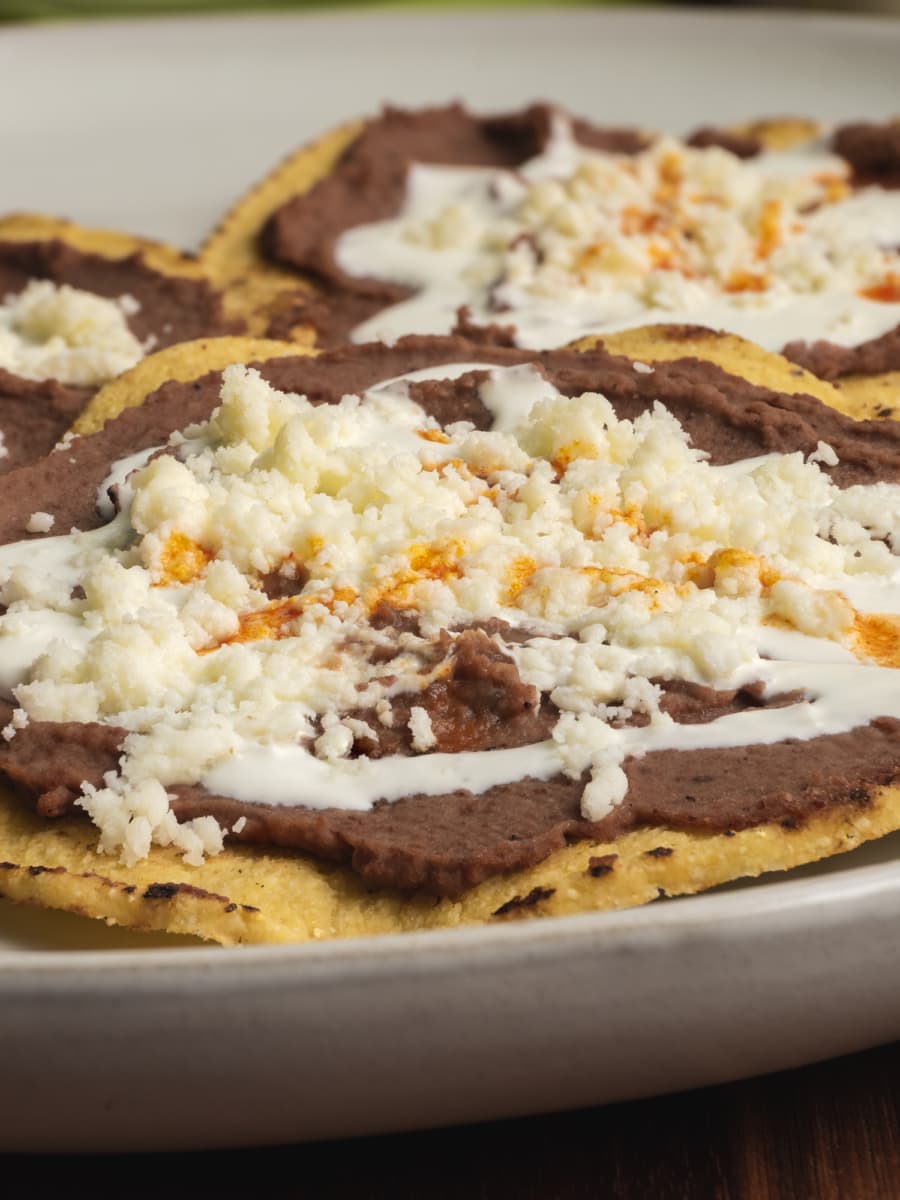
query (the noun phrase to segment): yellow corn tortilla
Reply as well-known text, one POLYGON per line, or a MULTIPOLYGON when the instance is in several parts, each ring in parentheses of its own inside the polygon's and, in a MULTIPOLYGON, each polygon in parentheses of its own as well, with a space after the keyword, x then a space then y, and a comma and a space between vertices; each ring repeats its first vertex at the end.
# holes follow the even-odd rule
POLYGON ((117 231, 84 227, 64 219, 36 213, 17 213, 0 218, 0 241, 15 242, 27 242, 59 240, 84 253, 92 253, 111 259, 123 259, 139 252, 148 266, 166 275, 209 280, 209 275, 198 259, 164 243, 141 238, 117 231))
POLYGON ((129 869, 95 852, 96 832, 89 822, 71 818, 45 823, 3 793, 0 811, 0 894, 12 900, 98 918, 129 928, 193 935, 225 945, 278 943, 432 929, 632 907, 666 896, 693 894, 732 880, 786 869, 837 854, 900 828, 900 788, 884 789, 864 810, 849 805, 816 816, 794 831, 773 822, 729 835, 641 829, 608 843, 579 843, 558 851, 533 868, 485 881, 456 901, 369 888, 348 869, 292 852, 233 844, 200 867, 188 867, 169 850, 155 848, 149 860, 129 869))
MULTIPOLYGON (((786 869, 846 851, 900 827, 900 787, 882 788, 866 807, 848 803, 813 815, 796 830, 769 823, 731 834, 690 833, 663 828, 639 829, 608 843, 581 842, 561 850, 534 867, 490 879, 453 901, 371 888, 344 866, 318 861, 303 853, 234 843, 199 867, 187 867, 176 853, 156 846, 147 860, 130 869, 95 851, 97 830, 85 819, 40 820, 8 791, 0 790, 0 893, 12 900, 96 917, 131 928, 195 935, 223 944, 297 942, 312 939, 439 928, 630 907, 667 896, 695 893, 728 881, 786 869)), ((686 352, 784 392, 807 392, 812 379, 824 400, 834 402, 830 386, 801 372, 790 363, 732 336, 650 327, 602 339, 615 352, 638 348, 640 362, 679 357, 686 352)), ((199 342, 164 351, 174 378, 194 378, 222 362, 222 347, 210 340, 204 353, 199 342)), ((121 407, 137 403, 158 384, 151 357, 123 378, 133 385, 130 395, 115 394, 121 407)), ((113 402, 103 401, 90 420, 99 423, 115 414, 113 402)), ((247 342, 248 354, 258 357, 256 342, 247 342)), ((280 351, 297 353, 290 345, 280 351)))
POLYGON ((900 371, 870 376, 851 376, 829 383, 779 355, 764 350, 755 344, 732 335, 699 326, 649 326, 586 338, 574 344, 581 349, 599 343, 611 352, 639 361, 665 361, 691 356, 706 359, 755 384, 781 391, 812 395, 854 419, 900 419, 900 371))
MULTIPOLYGON (((193 348, 185 354, 172 353, 181 347, 171 347, 142 360, 127 373, 124 384, 118 376, 100 389, 73 425, 73 432, 81 434, 95 432, 103 422, 98 415, 107 411, 110 416, 138 402, 167 379, 185 379, 197 377, 190 373, 194 357, 209 354, 208 364, 198 374, 237 361, 248 361, 247 356, 261 360, 277 352, 278 343, 233 337, 203 339, 190 344, 193 348), (218 355, 214 347, 221 347, 222 353, 218 355)), ((206 270, 197 259, 167 244, 137 237, 118 231, 85 227, 61 218, 36 213, 17 213, 0 218, 0 242, 39 242, 60 241, 80 251, 116 261, 139 254, 147 266, 164 275, 212 282, 206 270)))
MULTIPOLYGON (((321 139, 294 152, 253 188, 230 209, 201 248, 200 262, 210 278, 224 291, 226 313, 244 318, 251 333, 262 337, 279 311, 299 297, 316 296, 316 286, 297 271, 271 263, 259 252, 258 237, 269 216, 294 196, 301 195, 326 176, 367 122, 357 120, 326 133, 321 139)), ((821 136, 823 124, 810 118, 781 116, 727 125, 726 131, 758 140, 766 150, 778 152, 792 150, 821 136)), ((885 407, 883 392, 896 394, 900 389, 900 371, 881 375, 851 377, 840 382, 841 410, 854 417, 883 415, 877 409, 885 407)), ((297 324, 288 335, 301 344, 312 347, 316 344, 316 331, 309 326, 297 324)))
POLYGON ((710 362, 754 384, 789 394, 809 394, 855 418, 855 413, 847 410, 844 399, 833 386, 781 356, 737 336, 700 326, 676 325, 656 325, 587 337, 575 343, 575 348, 584 349, 600 344, 610 352, 640 362, 670 361, 692 357, 710 362))
MULTIPOLYGON (((344 150, 363 128, 363 122, 359 121, 339 127, 312 144, 294 152, 231 208, 201 248, 200 261, 211 278, 224 292, 226 314, 243 317, 251 334, 263 335, 281 306, 301 295, 314 294, 314 288, 294 271, 271 263, 260 254, 257 243, 259 233, 272 213, 293 197, 303 193, 328 174, 344 150)), ((304 344, 314 345, 315 331, 301 326, 292 331, 292 337, 304 344)))
POLYGON ((798 147, 817 138, 823 132, 821 123, 810 118, 793 116, 783 116, 757 119, 728 126, 729 131, 737 135, 755 139, 768 151, 787 151, 798 147))
POLYGON ((878 375, 866 376, 848 376, 834 382, 834 386, 841 399, 841 406, 844 411, 857 418, 900 419, 900 369, 878 375))

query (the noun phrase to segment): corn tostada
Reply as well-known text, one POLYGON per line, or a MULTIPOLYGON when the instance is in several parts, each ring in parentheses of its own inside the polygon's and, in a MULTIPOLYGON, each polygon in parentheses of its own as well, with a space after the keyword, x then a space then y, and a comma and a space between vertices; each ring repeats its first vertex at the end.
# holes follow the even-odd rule
POLYGON ((900 719, 897 540, 900 523, 900 425, 848 417, 832 387, 779 357, 732 336, 658 327, 644 330, 640 358, 616 353, 616 342, 543 352, 427 336, 306 354, 292 346, 212 341, 172 348, 117 380, 88 407, 64 464, 46 459, 9 475, 0 513, 0 660, 4 693, 0 769, 8 784, 0 811, 0 891, 14 899, 77 911, 136 927, 193 933, 225 943, 300 940, 623 907, 825 857, 900 826, 900 719), (33 527, 34 510, 51 519, 51 537, 33 527))
POLYGON ((558 346, 584 336, 657 322, 702 325, 744 336, 834 381, 875 414, 900 365, 900 124, 848 124, 829 131, 807 120, 760 121, 732 130, 703 129, 684 140, 638 130, 603 129, 544 104, 501 116, 479 117, 453 106, 410 112, 388 108, 380 117, 341 128, 292 156, 234 207, 208 241, 201 257, 258 331, 323 345, 449 332, 534 349, 558 346))

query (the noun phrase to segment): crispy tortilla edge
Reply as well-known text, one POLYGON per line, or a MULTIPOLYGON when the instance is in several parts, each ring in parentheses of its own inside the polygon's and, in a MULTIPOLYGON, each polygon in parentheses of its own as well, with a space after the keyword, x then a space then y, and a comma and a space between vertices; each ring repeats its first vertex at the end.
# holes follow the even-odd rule
MULTIPOLYGON (((201 246, 198 260, 224 294, 227 314, 244 318, 251 334, 263 335, 280 306, 297 295, 315 295, 315 288, 299 273, 271 263, 260 254, 257 243, 259 233, 271 214, 294 196, 304 193, 329 173, 344 151, 360 132, 366 122, 359 120, 341 125, 291 153, 236 201, 224 215, 201 246)), ((299 324, 292 332, 292 338, 311 347, 315 342, 315 331, 299 324)))
POLYGON ((44 823, 16 802, 0 807, 0 895, 14 902, 59 909, 134 929, 192 935, 224 945, 284 943, 458 927, 637 907, 660 898, 695 894, 725 883, 789 869, 843 853, 900 828, 900 787, 879 788, 868 804, 847 803, 816 813, 794 829, 773 822, 730 833, 683 832, 664 828, 643 828, 606 843, 579 842, 556 852, 535 867, 487 880, 456 901, 368 888, 346 868, 313 860, 305 855, 234 844, 198 868, 185 866, 172 851, 156 850, 147 861, 129 869, 95 850, 96 831, 85 821, 70 817, 43 829, 44 823))

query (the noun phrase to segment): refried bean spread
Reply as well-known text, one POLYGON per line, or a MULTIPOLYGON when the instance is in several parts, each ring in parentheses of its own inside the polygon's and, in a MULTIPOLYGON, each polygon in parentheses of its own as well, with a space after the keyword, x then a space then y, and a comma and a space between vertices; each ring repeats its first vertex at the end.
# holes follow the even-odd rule
POLYGON ((453 895, 496 873, 530 865, 573 839, 611 839, 639 825, 722 832, 777 821, 791 828, 828 806, 861 806, 900 774, 900 703, 893 670, 879 662, 870 631, 897 592, 900 426, 850 420, 812 398, 771 392, 693 358, 646 367, 598 350, 535 352, 447 338, 412 337, 213 373, 191 384, 169 383, 94 435, 11 475, 0 499, 1 773, 49 819, 82 807, 100 828, 101 847, 137 862, 155 841, 182 847, 189 862, 221 848, 223 836, 286 846, 347 863, 369 883, 453 895))

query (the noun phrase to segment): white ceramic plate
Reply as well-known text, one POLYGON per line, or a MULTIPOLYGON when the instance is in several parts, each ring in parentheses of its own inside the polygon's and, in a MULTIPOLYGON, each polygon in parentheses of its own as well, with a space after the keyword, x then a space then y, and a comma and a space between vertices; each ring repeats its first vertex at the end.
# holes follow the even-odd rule
MULTIPOLYGON (((211 1147, 402 1129, 588 1104, 725 1080, 845 1052, 900 1036, 900 839, 894 837, 816 870, 624 913, 325 945, 224 951, 176 940, 142 939, 72 917, 0 907, 0 1148, 37 1150, 211 1147)), ((537 97, 554 98, 599 121, 684 128, 761 114, 817 114, 826 118, 885 117, 897 109, 900 23, 870 17, 558 10, 489 13, 352 13, 0 28, 0 210, 42 210, 195 246, 225 206, 299 141, 388 100, 412 104, 462 98, 479 108, 510 108, 537 97)))

